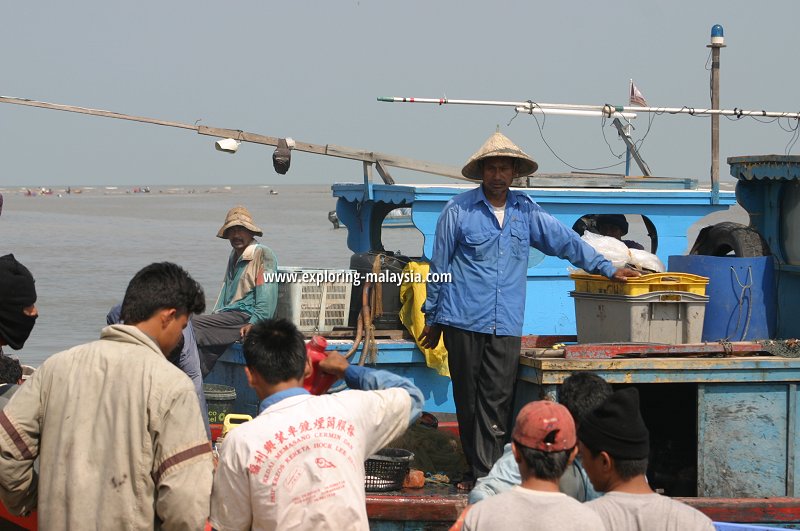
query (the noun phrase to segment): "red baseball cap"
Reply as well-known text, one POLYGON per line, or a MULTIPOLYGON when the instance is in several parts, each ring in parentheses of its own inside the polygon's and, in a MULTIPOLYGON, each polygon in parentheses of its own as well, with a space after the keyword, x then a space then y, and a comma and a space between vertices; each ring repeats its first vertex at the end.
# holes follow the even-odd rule
POLYGON ((517 417, 512 435, 512 439, 523 446, 547 452, 555 452, 573 449, 577 443, 576 430, 573 418, 567 409, 563 405, 550 401, 543 400, 529 403, 522 408, 517 417))

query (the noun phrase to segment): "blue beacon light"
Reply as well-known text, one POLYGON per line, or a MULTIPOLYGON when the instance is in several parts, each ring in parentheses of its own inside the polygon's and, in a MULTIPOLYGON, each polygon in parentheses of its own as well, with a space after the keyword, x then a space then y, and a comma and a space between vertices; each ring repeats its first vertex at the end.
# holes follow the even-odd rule
POLYGON ((711 45, 724 45, 724 31, 722 25, 717 24, 712 27, 711 32, 711 45))

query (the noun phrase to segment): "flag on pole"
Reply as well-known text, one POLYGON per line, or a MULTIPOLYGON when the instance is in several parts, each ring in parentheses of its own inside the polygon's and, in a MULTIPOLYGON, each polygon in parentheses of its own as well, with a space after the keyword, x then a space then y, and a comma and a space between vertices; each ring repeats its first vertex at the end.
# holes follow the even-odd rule
POLYGON ((635 106, 648 107, 647 102, 642 94, 631 79, 630 82, 630 90, 629 101, 630 105, 635 106))

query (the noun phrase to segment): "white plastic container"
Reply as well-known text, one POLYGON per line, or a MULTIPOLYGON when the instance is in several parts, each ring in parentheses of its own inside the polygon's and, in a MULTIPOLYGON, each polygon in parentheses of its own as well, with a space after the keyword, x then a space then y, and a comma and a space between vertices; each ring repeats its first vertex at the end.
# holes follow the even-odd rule
POLYGON ((278 267, 278 273, 283 275, 283 281, 278 283, 278 301, 275 315, 290 320, 304 333, 328 332, 339 326, 347 326, 353 280, 357 273, 348 269, 335 270, 329 269, 306 269, 295 267, 278 267))
POLYGON ((572 291, 569 295, 575 299, 577 338, 579 343, 633 342, 671 344, 696 343, 701 342, 707 296, 681 291, 658 291, 636 296, 597 294, 572 291))

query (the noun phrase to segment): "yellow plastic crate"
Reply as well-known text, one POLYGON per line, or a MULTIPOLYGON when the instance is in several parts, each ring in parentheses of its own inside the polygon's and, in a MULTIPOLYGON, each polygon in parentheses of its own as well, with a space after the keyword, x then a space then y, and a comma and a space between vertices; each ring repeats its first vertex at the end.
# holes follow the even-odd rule
POLYGON ((686 273, 672 272, 648 274, 633 278, 628 278, 623 281, 613 281, 603 276, 584 273, 573 273, 569 276, 575 281, 575 292, 585 293, 636 296, 658 291, 680 291, 700 295, 705 295, 707 285, 710 280, 706 277, 686 273))

